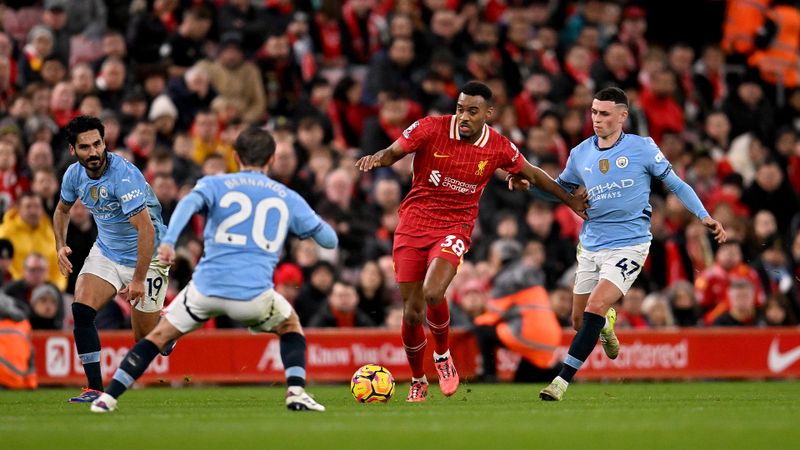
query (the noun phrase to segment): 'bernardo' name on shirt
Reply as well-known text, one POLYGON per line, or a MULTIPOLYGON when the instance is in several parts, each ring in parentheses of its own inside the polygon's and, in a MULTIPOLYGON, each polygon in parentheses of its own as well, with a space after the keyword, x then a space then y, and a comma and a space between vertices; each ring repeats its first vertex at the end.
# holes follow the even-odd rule
POLYGON ((234 189, 240 186, 250 186, 273 190, 282 198, 287 195, 283 185, 273 180, 266 178, 235 177, 234 177, 224 181, 225 186, 229 189, 234 189))

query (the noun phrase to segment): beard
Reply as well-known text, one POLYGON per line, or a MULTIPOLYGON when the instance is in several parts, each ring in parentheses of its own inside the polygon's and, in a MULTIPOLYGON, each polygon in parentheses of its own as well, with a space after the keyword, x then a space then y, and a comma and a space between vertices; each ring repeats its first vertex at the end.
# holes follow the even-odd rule
POLYGON ((86 169, 90 171, 100 170, 105 164, 108 158, 108 150, 106 149, 100 157, 95 157, 87 158, 86 160, 82 160, 78 157, 78 162, 86 169), (99 166, 95 169, 94 169, 88 165, 95 162, 100 162, 99 166))

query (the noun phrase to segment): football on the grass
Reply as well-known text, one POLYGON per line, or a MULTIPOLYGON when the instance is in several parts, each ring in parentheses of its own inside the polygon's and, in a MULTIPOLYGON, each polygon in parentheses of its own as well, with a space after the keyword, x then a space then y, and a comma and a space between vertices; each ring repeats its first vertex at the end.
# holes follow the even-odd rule
POLYGON ((361 403, 373 403, 377 402, 382 403, 388 402, 395 392, 395 382, 389 370, 380 365, 374 364, 367 364, 358 369, 354 374, 351 380, 351 392, 355 400, 361 403))

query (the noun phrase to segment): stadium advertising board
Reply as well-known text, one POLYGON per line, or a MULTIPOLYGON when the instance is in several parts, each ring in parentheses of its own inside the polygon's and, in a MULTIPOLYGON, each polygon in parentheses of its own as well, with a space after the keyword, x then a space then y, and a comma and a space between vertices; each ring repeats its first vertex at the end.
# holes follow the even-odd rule
MULTIPOLYGON (((800 377, 800 329, 683 329, 675 331, 618 331, 622 347, 619 358, 613 361, 606 358, 598 346, 577 376, 586 379, 782 378, 800 377)), ((159 355, 140 381, 147 383, 183 384, 188 383, 226 383, 283 382, 284 378, 277 339, 271 335, 256 335, 243 331, 211 331, 192 334, 180 340, 175 352, 168 359, 159 355)), ((308 346, 308 376, 311 381, 348 382, 354 369, 366 363, 378 363, 390 369, 398 380, 410 379, 410 373, 399 334, 389 330, 307 330, 308 346)), ((33 337, 40 385, 80 385, 86 383, 70 332, 36 332, 33 337)), ((105 332, 100 334, 103 345, 101 364, 104 379, 108 381, 121 360, 133 344, 131 332, 105 332)), ((479 355, 474 339, 466 331, 454 330, 451 334, 453 356, 461 376, 468 379, 476 375, 479 365, 479 355)), ((507 351, 499 351, 498 370, 501 379, 511 379, 519 357, 507 351)), ((573 333, 565 331, 556 357, 564 356, 573 333)), ((427 356, 427 372, 433 375, 432 358, 427 356)))

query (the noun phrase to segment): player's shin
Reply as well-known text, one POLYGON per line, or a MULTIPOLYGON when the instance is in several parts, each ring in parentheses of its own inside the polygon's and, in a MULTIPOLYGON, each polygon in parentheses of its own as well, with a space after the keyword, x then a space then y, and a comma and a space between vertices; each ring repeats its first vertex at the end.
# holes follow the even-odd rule
POLYGON ((289 332, 280 336, 280 349, 281 359, 285 368, 286 383, 288 387, 296 386, 305 387, 306 379, 306 339, 302 334, 295 332, 289 332))
POLYGON ((440 357, 447 354, 449 347, 449 336, 450 316, 448 304, 446 300, 442 300, 439 304, 435 305, 429 304, 427 307, 426 320, 434 340, 434 346, 435 357, 440 357))
POLYGON ((583 316, 583 326, 573 339, 559 375, 565 382, 570 382, 579 368, 592 352, 599 338, 601 331, 605 324, 605 317, 586 311, 583 316))
POLYGON ((412 325, 403 320, 402 325, 402 339, 412 373, 413 379, 422 379, 424 376, 424 353, 427 342, 422 324, 412 325))
POLYGON ((129 353, 125 356, 115 373, 107 391, 110 396, 117 398, 121 395, 142 375, 153 360, 160 352, 159 348, 151 341, 145 338, 136 343, 129 353))
POLYGON ((73 333, 77 351, 85 372, 89 388, 98 391, 102 391, 103 387, 100 363, 100 340, 95 324, 96 310, 90 306, 76 302, 72 304, 72 309, 74 320, 74 328, 73 333))

